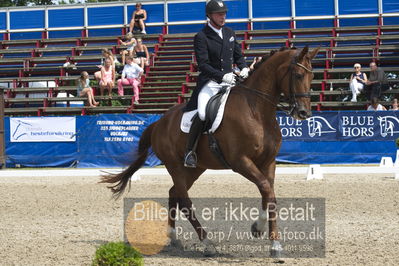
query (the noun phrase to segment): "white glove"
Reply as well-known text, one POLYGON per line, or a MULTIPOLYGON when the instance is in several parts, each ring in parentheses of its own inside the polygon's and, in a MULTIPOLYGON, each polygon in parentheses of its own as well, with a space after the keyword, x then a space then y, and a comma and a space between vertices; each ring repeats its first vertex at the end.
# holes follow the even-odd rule
POLYGON ((226 74, 225 74, 222 79, 222 82, 226 83, 230 85, 235 85, 235 75, 231 72, 226 74))
POLYGON ((246 67, 242 69, 239 76, 244 79, 246 79, 248 76, 249 72, 249 68, 247 67, 246 67))

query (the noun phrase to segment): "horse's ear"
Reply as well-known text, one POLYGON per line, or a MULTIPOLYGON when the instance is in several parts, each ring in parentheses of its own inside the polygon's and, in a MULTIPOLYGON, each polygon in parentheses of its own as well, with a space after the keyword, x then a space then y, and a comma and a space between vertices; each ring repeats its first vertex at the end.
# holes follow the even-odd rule
POLYGON ((312 51, 310 52, 309 57, 311 61, 318 53, 320 49, 320 46, 318 47, 312 51))
POLYGON ((308 46, 305 46, 302 50, 298 56, 297 61, 300 62, 302 61, 304 57, 308 52, 309 49, 308 46))

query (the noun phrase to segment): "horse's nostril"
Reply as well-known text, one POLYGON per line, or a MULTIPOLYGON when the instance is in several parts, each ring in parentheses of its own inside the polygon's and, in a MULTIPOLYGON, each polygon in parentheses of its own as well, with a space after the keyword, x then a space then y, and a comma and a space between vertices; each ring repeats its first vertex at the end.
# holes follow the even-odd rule
POLYGON ((307 117, 307 111, 305 110, 300 110, 299 113, 300 117, 304 118, 307 117))
POLYGON ((305 109, 300 109, 298 112, 299 117, 303 119, 305 119, 311 117, 311 111, 309 111, 305 109))

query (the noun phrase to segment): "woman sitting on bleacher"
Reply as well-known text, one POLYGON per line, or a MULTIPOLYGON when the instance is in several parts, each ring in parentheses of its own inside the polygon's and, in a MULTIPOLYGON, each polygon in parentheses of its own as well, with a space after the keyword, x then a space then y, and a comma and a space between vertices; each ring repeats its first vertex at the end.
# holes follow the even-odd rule
POLYGON ((121 65, 117 58, 115 57, 111 51, 106 48, 102 49, 102 54, 103 58, 101 58, 101 64, 97 66, 101 69, 93 74, 95 78, 99 83, 101 80, 101 70, 105 64, 106 59, 110 59, 113 68, 116 69, 118 65, 121 65))
POLYGON ((144 69, 145 67, 149 65, 149 54, 147 46, 142 43, 142 39, 140 38, 137 39, 137 44, 134 50, 136 56, 139 60, 140 61, 139 63, 140 67, 144 69))
POLYGON ((365 85, 367 81, 367 76, 365 73, 361 72, 361 66, 359 63, 355 63, 354 66, 355 72, 351 75, 350 80, 350 88, 352 93, 352 97, 351 102, 357 102, 357 97, 364 88, 365 85))
POLYGON ((77 95, 81 97, 86 96, 87 96, 89 105, 91 107, 95 107, 99 105, 99 102, 96 102, 94 96, 93 91, 89 84, 90 82, 89 78, 89 74, 85 71, 82 71, 80 77, 77 81, 77 95))
POLYGON ((143 73, 143 69, 137 64, 133 62, 133 57, 129 56, 126 59, 127 64, 124 67, 121 77, 122 78, 118 80, 118 95, 124 96, 124 90, 123 85, 132 85, 134 94, 134 103, 138 105, 139 95, 139 91, 140 77, 143 73))
POLYGON ((112 63, 111 59, 106 59, 105 61, 105 65, 101 70, 101 79, 99 84, 100 86, 100 90, 101 96, 104 96, 104 89, 107 88, 108 90, 108 94, 111 99, 112 95, 112 89, 114 88, 115 80, 115 69, 112 65, 112 63))
POLYGON ((147 18, 147 14, 146 10, 142 9, 142 4, 140 3, 136 3, 136 10, 133 12, 129 27, 129 32, 133 32, 134 29, 141 30, 139 31, 143 34, 146 34, 145 27, 145 22, 144 22, 147 18))

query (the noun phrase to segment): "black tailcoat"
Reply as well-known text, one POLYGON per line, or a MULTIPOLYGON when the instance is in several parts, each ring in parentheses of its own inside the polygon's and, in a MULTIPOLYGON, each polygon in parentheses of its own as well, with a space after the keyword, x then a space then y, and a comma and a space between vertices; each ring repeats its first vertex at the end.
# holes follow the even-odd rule
POLYGON ((235 64, 241 69, 247 66, 241 52, 241 48, 236 39, 235 33, 231 28, 224 26, 222 29, 223 39, 221 39, 217 33, 207 25, 194 36, 194 50, 200 73, 197 81, 197 85, 184 111, 189 111, 197 109, 197 103, 198 95, 203 86, 209 81, 212 80, 221 84, 224 74, 231 72, 233 64, 235 64))

